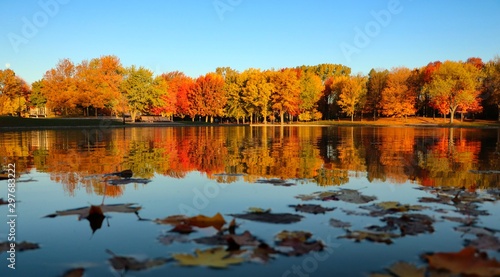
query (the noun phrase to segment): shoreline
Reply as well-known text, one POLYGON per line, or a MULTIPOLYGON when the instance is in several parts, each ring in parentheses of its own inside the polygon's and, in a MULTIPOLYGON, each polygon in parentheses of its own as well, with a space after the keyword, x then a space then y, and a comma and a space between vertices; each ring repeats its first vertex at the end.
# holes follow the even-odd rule
POLYGON ((441 119, 423 118, 414 118, 404 121, 399 119, 385 118, 379 119, 375 121, 371 120, 354 121, 346 120, 327 120, 312 122, 295 122, 282 124, 276 123, 256 123, 252 124, 246 123, 211 123, 195 121, 159 122, 127 122, 123 125, 121 119, 102 117, 100 118, 51 118, 47 119, 43 118, 38 119, 24 118, 0 118, 0 132, 35 130, 80 129, 99 129, 118 128, 157 127, 229 127, 233 126, 270 127, 330 127, 334 126, 343 127, 401 127, 424 128, 500 128, 500 122, 496 121, 476 120, 470 120, 462 122, 457 121, 452 124, 445 122, 441 119), (39 120, 48 120, 43 124, 37 124, 39 120), (24 127, 21 123, 27 123, 24 127), (83 124, 79 125, 79 121, 83 124))

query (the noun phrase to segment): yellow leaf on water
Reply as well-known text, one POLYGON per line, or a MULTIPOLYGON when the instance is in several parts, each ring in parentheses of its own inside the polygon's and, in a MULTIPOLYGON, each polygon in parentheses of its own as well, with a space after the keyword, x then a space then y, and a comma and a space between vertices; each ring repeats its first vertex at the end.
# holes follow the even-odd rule
POLYGON ((212 248, 204 250, 195 249, 195 255, 187 254, 173 254, 172 257, 179 262, 180 265, 185 266, 205 266, 217 268, 226 268, 230 265, 235 264, 239 264, 245 261, 245 259, 240 257, 236 257, 232 256, 230 252, 224 250, 224 248, 219 247, 217 248, 212 248))

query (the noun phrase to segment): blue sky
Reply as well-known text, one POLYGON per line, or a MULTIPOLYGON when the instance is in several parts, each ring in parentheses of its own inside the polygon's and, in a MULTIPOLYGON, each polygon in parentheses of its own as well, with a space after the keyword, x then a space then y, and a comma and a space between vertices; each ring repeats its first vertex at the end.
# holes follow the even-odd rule
POLYGON ((265 69, 332 63, 343 64, 352 68, 353 73, 367 73, 372 68, 391 68, 396 66, 419 67, 436 60, 465 60, 469 57, 479 57, 486 61, 500 54, 500 0, 470 1, 378 0, 374 1, 292 0, 287 1, 267 0, 169 0, 162 1, 134 0, 125 1, 63 0, 15 1, 0 0, 0 69, 11 68, 21 77, 30 83, 39 79, 61 59, 68 58, 75 62, 110 54, 118 56, 124 66, 136 65, 148 68, 158 74, 178 69, 195 78, 220 66, 228 66, 241 71, 251 67, 265 69))

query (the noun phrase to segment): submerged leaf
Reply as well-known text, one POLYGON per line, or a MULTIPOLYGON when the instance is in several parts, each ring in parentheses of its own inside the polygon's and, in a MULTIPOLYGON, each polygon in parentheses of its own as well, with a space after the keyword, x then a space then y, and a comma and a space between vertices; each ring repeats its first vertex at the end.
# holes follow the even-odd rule
POLYGON ((430 267, 432 268, 449 271, 454 274, 482 276, 500 276, 500 263, 495 259, 489 259, 486 253, 482 252, 477 252, 475 248, 471 247, 467 247, 458 252, 444 253, 436 253, 424 255, 424 257, 428 262, 430 267))
POLYGON ((129 271, 127 270, 137 271, 146 270, 154 267, 161 266, 171 260, 164 258, 148 259, 141 261, 137 260, 136 258, 123 256, 119 256, 115 254, 110 250, 106 250, 107 253, 113 256, 109 261, 112 267, 116 270, 120 270, 129 271))
POLYGON ((332 227, 339 228, 349 228, 351 227, 351 223, 347 222, 345 222, 335 219, 331 218, 333 219, 330 219, 329 223, 332 227))
POLYGON ((239 264, 245 261, 245 259, 238 257, 233 257, 230 252, 227 251, 222 248, 218 247, 204 250, 195 249, 195 255, 185 254, 173 254, 172 257, 179 262, 180 265, 185 266, 205 266, 217 268, 226 268, 230 265, 239 264))

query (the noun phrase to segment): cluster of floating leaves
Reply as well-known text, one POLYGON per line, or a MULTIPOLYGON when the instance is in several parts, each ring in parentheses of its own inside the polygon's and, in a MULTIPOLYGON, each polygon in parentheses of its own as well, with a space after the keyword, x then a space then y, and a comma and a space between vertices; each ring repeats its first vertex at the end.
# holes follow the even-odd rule
MULTIPOLYGON (((418 201, 424 205, 411 205, 393 201, 375 202, 377 197, 362 194, 360 190, 346 189, 338 189, 295 196, 302 201, 340 201, 356 205, 360 209, 354 210, 339 209, 347 215, 376 217, 380 219, 380 224, 367 226, 363 229, 352 229, 353 223, 331 218, 329 222, 331 227, 344 229, 346 233, 337 237, 341 239, 350 239, 357 242, 366 241, 377 243, 391 244, 403 237, 434 233, 434 223, 440 221, 448 221, 460 224, 453 229, 464 235, 464 248, 458 252, 442 253, 424 253, 421 257, 427 264, 419 266, 401 261, 371 276, 500 276, 500 264, 497 260, 489 258, 485 251, 500 251, 500 241, 497 236, 498 230, 479 226, 480 217, 488 215, 488 211, 480 209, 483 202, 494 202, 500 199, 500 190, 492 190, 481 192, 472 192, 454 188, 433 188, 419 187, 433 196, 420 197, 418 201), (441 216, 437 218, 424 213, 430 211, 441 216), (447 215, 454 212, 463 216, 447 215)), ((174 262, 182 266, 202 266, 214 268, 226 268, 230 266, 247 262, 267 263, 281 256, 300 256, 315 251, 322 251, 327 246, 307 231, 291 231, 285 230, 274 236, 274 241, 267 241, 256 236, 249 230, 238 232, 240 226, 235 220, 247 220, 275 224, 290 224, 298 222, 303 219, 303 215, 292 213, 274 213, 269 209, 251 208, 243 213, 227 214, 233 218, 229 223, 223 215, 218 213, 213 216, 198 215, 191 217, 183 215, 173 215, 153 220, 156 224, 172 226, 157 238, 163 245, 192 242, 210 247, 196 250, 192 253, 175 253, 168 257, 161 257, 139 260, 133 257, 117 255, 110 250, 106 250, 110 256, 109 263, 115 270, 123 272, 143 270, 174 262), (190 234, 204 228, 213 228, 215 233, 211 236, 192 238, 190 234)), ((142 221, 137 212, 142 208, 130 203, 110 205, 98 205, 56 212, 45 217, 77 215, 79 219, 87 219, 95 232, 109 212, 134 213, 142 221)), ((323 214, 333 211, 337 208, 313 204, 297 204, 288 206, 297 212, 311 214, 323 214)), ((37 244, 27 242, 18 245, 20 251, 39 248, 37 244)), ((82 276, 85 269, 77 268, 67 272, 73 276, 82 276)), ((0 251, 6 251, 8 244, 1 243, 0 251)), ((287 184, 279 180, 272 180, 272 184, 287 184)))

